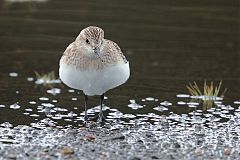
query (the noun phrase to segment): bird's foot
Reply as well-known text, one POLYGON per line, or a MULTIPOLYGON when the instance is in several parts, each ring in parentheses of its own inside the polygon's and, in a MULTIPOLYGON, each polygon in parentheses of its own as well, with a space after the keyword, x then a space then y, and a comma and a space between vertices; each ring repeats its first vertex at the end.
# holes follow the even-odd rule
POLYGON ((105 117, 103 113, 101 111, 98 115, 97 123, 98 122, 103 123, 101 122, 107 123, 108 123, 108 122, 105 117))
POLYGON ((88 122, 89 118, 86 114, 84 117, 84 121, 83 122, 85 127, 87 127, 88 125, 89 120, 88 122))
POLYGON ((107 119, 106 121, 106 119, 102 112, 101 112, 97 115, 92 119, 90 119, 96 122, 101 124, 102 125, 103 125, 107 123, 109 123, 107 119))

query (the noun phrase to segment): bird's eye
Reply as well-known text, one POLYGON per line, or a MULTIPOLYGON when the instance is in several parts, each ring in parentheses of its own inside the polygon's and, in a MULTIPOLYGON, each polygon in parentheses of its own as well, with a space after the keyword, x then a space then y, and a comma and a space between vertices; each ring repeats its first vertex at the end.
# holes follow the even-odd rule
POLYGON ((89 44, 90 43, 88 39, 86 39, 86 43, 89 44))

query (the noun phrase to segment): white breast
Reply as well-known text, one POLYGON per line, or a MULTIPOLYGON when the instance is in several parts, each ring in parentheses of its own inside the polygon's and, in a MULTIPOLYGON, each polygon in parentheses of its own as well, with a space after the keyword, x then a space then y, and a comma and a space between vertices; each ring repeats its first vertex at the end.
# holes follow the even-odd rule
POLYGON ((75 89, 82 90, 85 94, 90 96, 97 95, 101 95, 107 91, 120 85, 126 82, 128 79, 130 75, 129 62, 125 63, 121 63, 108 67, 106 67, 100 70, 86 71, 82 71, 71 65, 67 65, 63 63, 60 63, 59 74, 61 80, 68 86, 75 89))

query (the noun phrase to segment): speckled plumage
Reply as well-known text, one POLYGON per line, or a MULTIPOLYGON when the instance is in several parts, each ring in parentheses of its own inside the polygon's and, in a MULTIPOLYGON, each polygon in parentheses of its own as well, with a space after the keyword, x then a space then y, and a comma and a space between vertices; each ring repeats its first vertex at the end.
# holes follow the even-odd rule
POLYGON ((60 61, 60 65, 59 74, 62 81, 67 85, 72 88, 76 89, 83 90, 84 94, 89 95, 101 95, 110 89, 114 88, 126 82, 130 75, 129 62, 127 61, 120 48, 116 43, 110 40, 104 39, 104 32, 100 27, 91 26, 82 30, 74 42, 69 45, 63 54, 60 61))
POLYGON ((104 39, 104 34, 103 30, 97 27, 88 27, 81 32, 74 42, 71 43, 67 48, 63 54, 62 59, 61 57, 60 63, 63 63, 74 66, 79 69, 83 71, 86 70, 96 70, 113 65, 117 63, 127 63, 127 61, 120 48, 116 43, 110 40, 104 39), (93 58, 86 55, 82 49, 82 47, 87 44, 85 44, 83 39, 85 39, 86 38, 91 39, 97 43, 101 43, 100 54, 101 58, 103 62, 98 58, 93 58), (99 39, 102 39, 102 42, 99 42, 99 39))

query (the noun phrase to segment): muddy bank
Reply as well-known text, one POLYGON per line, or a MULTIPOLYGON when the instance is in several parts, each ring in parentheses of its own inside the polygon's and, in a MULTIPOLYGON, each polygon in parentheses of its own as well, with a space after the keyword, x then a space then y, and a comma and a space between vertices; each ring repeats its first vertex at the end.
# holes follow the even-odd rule
POLYGON ((0 156, 4 159, 91 159, 176 159, 227 159, 237 159, 240 153, 239 150, 239 125, 233 121, 223 124, 213 123, 211 128, 205 127, 199 123, 188 125, 169 123, 165 121, 161 121, 156 126, 149 123, 126 125, 113 124, 108 126, 102 127, 97 124, 93 123, 87 127, 75 128, 63 128, 36 126, 32 127, 21 125, 14 127, 7 123, 1 124, 0 132, 1 136, 0 143, 0 156))

